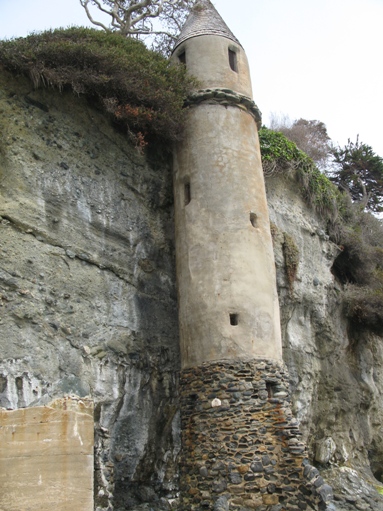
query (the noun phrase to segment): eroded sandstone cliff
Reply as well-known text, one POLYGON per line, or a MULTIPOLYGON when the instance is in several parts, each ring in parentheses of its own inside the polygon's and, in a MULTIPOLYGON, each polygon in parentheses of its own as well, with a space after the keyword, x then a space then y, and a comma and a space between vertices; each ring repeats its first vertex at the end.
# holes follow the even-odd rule
POLYGON ((331 271, 333 264, 341 249, 328 239, 322 222, 304 202, 299 193, 298 184, 277 174, 266 180, 269 206, 273 232, 279 295, 282 319, 284 361, 288 366, 292 391, 293 408, 313 458, 321 469, 321 473, 333 485, 337 506, 341 509, 383 509, 383 503, 375 490, 379 482, 375 480, 373 474, 381 481, 383 448, 382 437, 383 346, 382 338, 366 330, 352 330, 344 315, 342 296, 342 287, 331 271), (296 278, 290 287, 286 269, 286 254, 284 250, 287 234, 298 249, 298 265, 296 278))
MULTIPOLYGON (((35 91, 28 80, 2 72, 0 80, 0 334, 0 407, 11 409, 40 405, 67 394, 92 397, 95 401, 96 469, 95 501, 97 510, 168 509, 177 497, 177 458, 180 447, 178 393, 179 350, 178 345, 170 157, 163 148, 151 149, 144 158, 110 123, 106 117, 81 98, 47 89, 35 91)), ((278 175, 267 179, 268 198, 273 229, 284 342, 284 358, 291 376, 293 406, 312 456, 335 491, 338 509, 383 510, 383 505, 375 489, 382 472, 382 435, 383 351, 381 338, 368 332, 350 332, 342 310, 341 288, 330 270, 340 250, 327 237, 320 219, 302 202, 296 184, 278 175), (295 282, 286 277, 286 235, 295 243, 299 260, 295 282)))
POLYGON ((1 261, 0 265, 1 321, 0 406, 12 409, 45 403, 66 394, 92 396, 95 402, 96 440, 96 504, 104 510, 113 502, 115 509, 130 509, 142 502, 160 501, 163 496, 172 497, 176 486, 176 459, 179 449, 179 414, 177 406, 177 371, 179 366, 170 174, 169 160, 158 155, 149 164, 127 141, 126 136, 115 131, 104 116, 81 99, 49 90, 34 92, 31 82, 2 73, 0 85, 0 169, 1 261))

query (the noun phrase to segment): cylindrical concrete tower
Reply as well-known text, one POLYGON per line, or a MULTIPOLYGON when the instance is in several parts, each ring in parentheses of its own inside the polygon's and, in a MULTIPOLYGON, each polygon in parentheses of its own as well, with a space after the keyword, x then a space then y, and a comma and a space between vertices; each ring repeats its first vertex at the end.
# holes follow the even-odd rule
POLYGON ((315 468, 303 464, 305 448, 289 405, 288 379, 283 369, 279 313, 272 244, 257 129, 261 116, 251 98, 251 83, 247 59, 243 49, 209 0, 200 0, 196 4, 183 29, 172 56, 200 81, 200 88, 188 98, 186 127, 183 141, 174 150, 174 181, 177 273, 181 354, 180 400, 182 423, 182 444, 180 464, 180 510, 187 511, 263 510, 268 511, 320 509, 317 504, 331 493, 321 479, 317 485, 315 468), (310 479, 308 486, 304 481, 306 474, 310 479), (318 496, 318 486, 325 497, 318 496))
POLYGON ((185 64, 189 72, 199 80, 201 89, 191 97, 184 139, 175 150, 174 171, 177 271, 179 302, 179 314, 182 367, 199 366, 202 362, 232 359, 267 358, 281 361, 281 343, 279 313, 273 252, 257 129, 257 110, 252 100, 251 82, 247 59, 243 49, 210 2, 205 0, 197 4, 185 25, 173 53, 173 58, 185 64))

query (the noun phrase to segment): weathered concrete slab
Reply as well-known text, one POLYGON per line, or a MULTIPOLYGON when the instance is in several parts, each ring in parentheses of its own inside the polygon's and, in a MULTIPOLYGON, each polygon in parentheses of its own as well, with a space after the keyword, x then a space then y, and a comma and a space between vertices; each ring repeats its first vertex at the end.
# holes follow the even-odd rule
POLYGON ((48 406, 27 408, 9 411, 4 409, 0 410, 0 511, 51 511, 72 511, 76 510, 93 511, 93 405, 91 401, 66 398, 55 401, 48 406))

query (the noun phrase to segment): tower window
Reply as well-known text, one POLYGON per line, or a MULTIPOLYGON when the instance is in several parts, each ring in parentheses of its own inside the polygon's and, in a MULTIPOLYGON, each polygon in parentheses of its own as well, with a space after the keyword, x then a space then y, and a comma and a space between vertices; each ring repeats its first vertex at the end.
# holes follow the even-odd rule
POLYGON ((266 382, 266 389, 268 394, 268 398, 273 398, 274 394, 276 389, 275 388, 276 386, 270 382, 266 382))
POLYGON ((179 62, 185 65, 186 65, 186 52, 185 51, 181 52, 178 56, 179 62))
POLYGON ((257 217, 256 213, 252 212, 250 212, 250 221, 253 227, 257 227, 257 217))
POLYGON ((228 51, 229 61, 230 67, 233 71, 238 72, 237 59, 237 52, 229 48, 228 51))
POLYGON ((233 326, 237 326, 239 323, 239 319, 238 314, 234 313, 232 314, 230 314, 230 324, 233 326))
POLYGON ((185 206, 189 204, 191 200, 191 190, 190 183, 186 183, 184 187, 184 198, 185 206))

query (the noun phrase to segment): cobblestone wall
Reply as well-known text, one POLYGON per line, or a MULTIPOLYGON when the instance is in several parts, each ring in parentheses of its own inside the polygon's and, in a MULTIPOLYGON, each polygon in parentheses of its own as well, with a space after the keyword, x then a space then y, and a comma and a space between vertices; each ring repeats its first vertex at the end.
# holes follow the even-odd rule
POLYGON ((302 441, 298 423, 291 414, 287 373, 282 365, 259 361, 206 364, 200 367, 184 370, 181 377, 182 449, 180 486, 182 510, 197 510, 212 509, 216 511, 242 510, 270 511, 324 509, 332 497, 331 488, 325 484, 318 471, 307 462, 306 447, 302 441))

